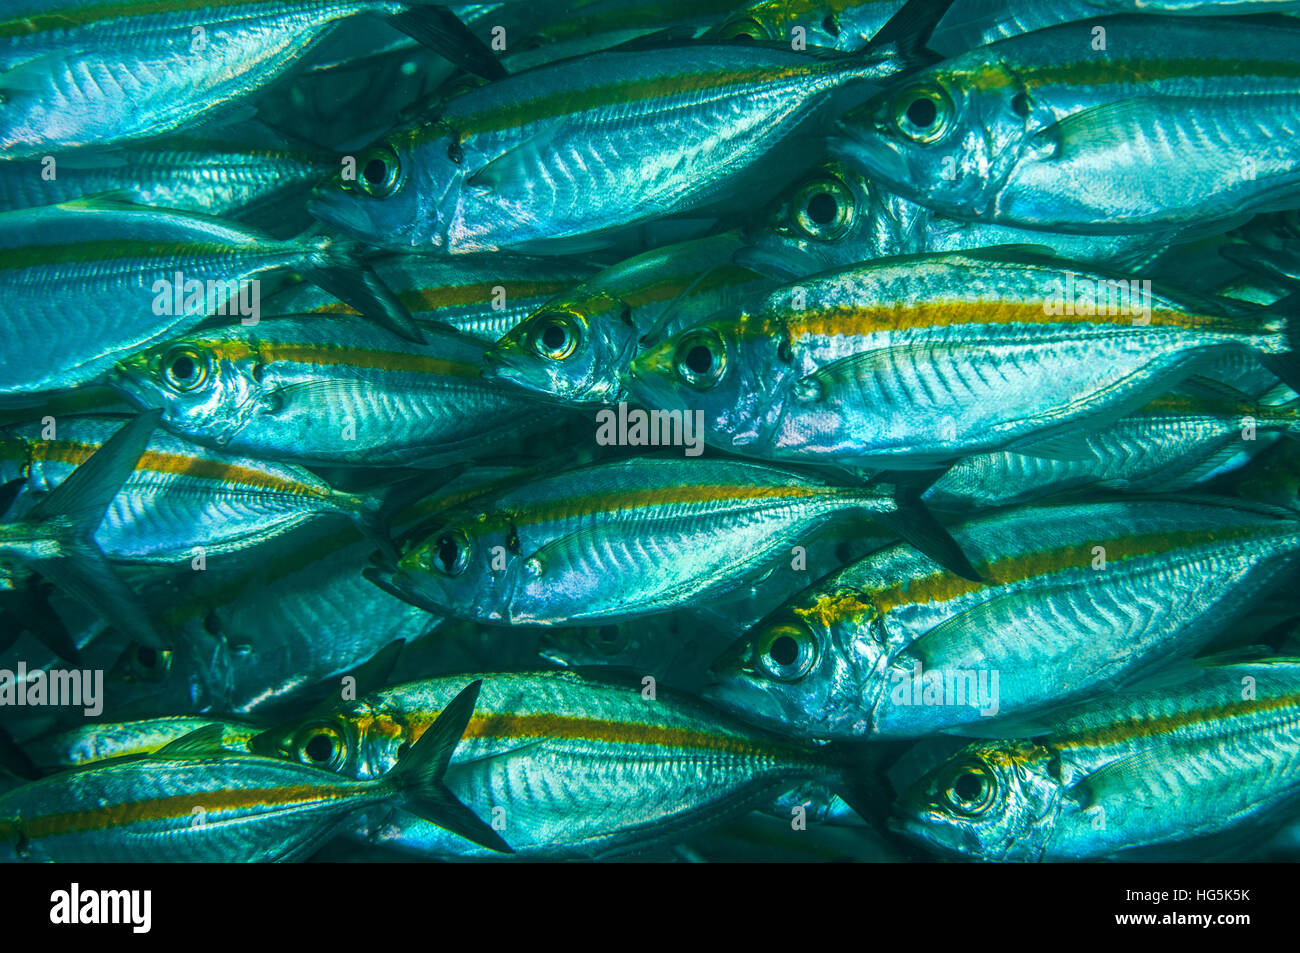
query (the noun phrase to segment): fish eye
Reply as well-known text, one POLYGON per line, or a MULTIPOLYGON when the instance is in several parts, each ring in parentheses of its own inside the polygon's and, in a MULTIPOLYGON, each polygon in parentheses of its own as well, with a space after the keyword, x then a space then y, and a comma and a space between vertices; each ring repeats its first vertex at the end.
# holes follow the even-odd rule
POLYGON ((459 575, 466 569, 469 560, 470 546, 468 539, 464 533, 458 530, 443 532, 435 541, 431 553, 433 568, 446 575, 451 576, 459 575))
POLYGON ((996 778, 982 762, 972 761, 959 765, 949 776, 941 794, 943 805, 962 816, 975 817, 986 812, 994 803, 997 793, 996 778))
POLYGON ((838 178, 828 177, 807 184, 798 191, 793 204, 794 225, 803 234, 816 240, 833 241, 842 238, 852 229, 856 216, 856 204, 848 188, 838 178))
POLYGON ((785 622, 770 626, 761 633, 754 646, 754 661, 760 671, 768 677, 783 681, 792 681, 804 677, 812 669, 817 657, 816 639, 810 629, 801 622, 785 622))
POLYGON ((293 753, 301 763, 333 771, 340 770, 346 762, 348 749, 345 737, 338 727, 329 723, 319 723, 304 727, 296 734, 293 744, 293 753))
POLYGON ((894 100, 894 121, 901 134, 918 143, 932 143, 942 138, 948 130, 954 109, 952 103, 946 92, 938 86, 915 86, 905 90, 894 100))
POLYGON ((720 336, 713 330, 702 330, 687 334, 678 346, 675 357, 676 374, 687 384, 698 389, 707 389, 719 383, 725 374, 727 363, 726 347, 720 336))
POLYGON ((581 321, 574 315, 564 312, 551 312, 537 317, 531 323, 528 335, 528 344, 532 351, 544 359, 558 361, 567 359, 573 355, 581 340, 581 321))
POLYGON ((769 32, 758 20, 752 18, 743 18, 725 24, 720 31, 720 36, 724 39, 742 41, 757 41, 771 39, 769 32))
POLYGON ((198 389, 207 381, 210 369, 210 363, 206 355, 193 347, 184 345, 170 349, 162 358, 160 364, 162 377, 167 386, 178 392, 188 392, 198 389))
POLYGON ((362 192, 372 197, 379 198, 388 197, 400 189, 402 185, 402 165, 397 152, 390 146, 385 145, 373 148, 359 158, 357 183, 362 192))

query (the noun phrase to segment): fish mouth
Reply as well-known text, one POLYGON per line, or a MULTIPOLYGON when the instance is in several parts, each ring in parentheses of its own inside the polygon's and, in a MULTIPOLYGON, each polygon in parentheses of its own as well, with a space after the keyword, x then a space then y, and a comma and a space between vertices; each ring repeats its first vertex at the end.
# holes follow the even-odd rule
POLYGON ((899 150, 892 142, 878 136, 865 135, 841 121, 837 126, 837 135, 828 139, 828 148, 832 156, 860 173, 897 189, 900 183, 908 183, 911 177, 907 161, 899 150))

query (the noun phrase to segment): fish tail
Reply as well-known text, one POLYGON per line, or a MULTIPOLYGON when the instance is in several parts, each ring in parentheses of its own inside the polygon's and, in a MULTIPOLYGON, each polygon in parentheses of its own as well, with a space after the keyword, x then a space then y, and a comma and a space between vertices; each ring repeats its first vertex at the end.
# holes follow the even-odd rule
POLYGON ((359 259, 360 245, 346 240, 328 239, 313 250, 299 269, 305 278, 362 314, 403 338, 420 344, 427 340, 407 308, 382 280, 370 264, 359 259))
POLYGON ((407 4, 408 9, 389 18, 389 22, 396 28, 439 53, 455 64, 487 79, 500 79, 508 74, 494 52, 467 28, 455 14, 440 2, 429 2, 425 0, 412 0, 407 4))
POLYGON ((1300 289, 1266 307, 1260 315, 1272 326, 1262 329, 1262 340, 1260 350, 1264 352, 1262 360, 1266 367, 1291 388, 1300 389, 1300 289))
POLYGON ((824 753, 830 764, 834 776, 833 787, 840 796, 866 824, 885 832, 880 820, 888 816, 895 798, 887 769, 909 748, 905 742, 881 742, 867 749, 856 743, 830 742, 824 746, 824 753))
POLYGON ((866 50, 866 57, 873 58, 883 50, 888 50, 901 61, 902 66, 907 69, 915 69, 930 65, 944 58, 928 49, 928 44, 934 31, 952 4, 954 0, 909 0, 882 26, 872 38, 866 50))
POLYGON ((408 808, 433 823, 486 848, 503 853, 514 852, 499 834, 461 802, 443 782, 452 754, 463 735, 474 709, 481 686, 481 678, 467 686, 444 709, 389 775, 403 797, 408 808))
POLYGON ((125 585, 92 538, 110 504, 134 470, 162 414, 156 410, 139 415, 121 429, 24 516, 24 522, 51 525, 50 532, 60 537, 60 555, 36 560, 31 567, 59 587, 99 611, 121 634, 154 648, 168 648, 130 589, 125 585))
POLYGON ((892 485, 893 511, 873 511, 871 516, 920 552, 937 562, 945 569, 969 581, 982 582, 982 578, 954 538, 923 502, 922 495, 944 470, 923 471, 915 478, 900 480, 892 485))

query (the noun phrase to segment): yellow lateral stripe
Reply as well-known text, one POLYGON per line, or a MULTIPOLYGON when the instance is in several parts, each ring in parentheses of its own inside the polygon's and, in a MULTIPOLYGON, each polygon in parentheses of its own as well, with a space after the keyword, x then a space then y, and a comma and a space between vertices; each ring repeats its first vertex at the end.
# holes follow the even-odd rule
POLYGON ((236 362, 255 358, 264 363, 284 362, 318 366, 336 366, 398 372, 412 372, 475 379, 480 377, 479 366, 416 353, 331 345, 293 343, 259 340, 252 345, 239 341, 211 340, 194 340, 191 344, 209 350, 217 359, 236 362))
MULTIPOLYGON (((1050 738, 1051 747, 1061 750, 1100 748, 1110 745, 1118 745, 1137 739, 1168 735, 1180 728, 1222 720, 1265 714, 1300 706, 1300 694, 1293 693, 1271 698, 1260 698, 1230 702, 1191 711, 1148 719, 1128 719, 1091 732, 1050 738)), ((1300 720, 1300 709, 1292 716, 1300 720)))
MULTIPOLYGON (((767 744, 743 737, 700 730, 545 713, 525 714, 501 713, 477 713, 471 717, 463 737, 467 738, 504 740, 547 738, 705 751, 744 757, 782 759, 804 762, 811 760, 810 753, 793 745, 767 744)), ((411 732, 405 741, 413 745, 439 715, 439 710, 410 713, 405 720, 405 728, 387 717, 358 719, 356 726, 361 735, 372 733, 391 738, 399 738, 404 730, 411 732)))
POLYGON ((291 808, 306 805, 356 799, 361 785, 355 782, 350 785, 306 785, 242 790, 199 792, 118 804, 108 804, 96 809, 48 814, 0 822, 0 840, 13 839, 16 834, 34 840, 45 837, 88 833, 139 824, 190 817, 196 808, 203 808, 209 815, 263 809, 291 808))
POLYGON ((942 570, 925 577, 904 580, 896 584, 864 595, 866 601, 852 594, 834 592, 820 596, 805 614, 827 627, 849 620, 863 612, 885 614, 901 607, 949 602, 962 596, 997 586, 1004 586, 1073 569, 1087 569, 1094 558, 1093 547, 1103 546, 1108 562, 1119 562, 1214 543, 1225 543, 1256 537, 1261 530, 1257 524, 1173 533, 1153 533, 1093 540, 1071 545, 974 563, 986 583, 976 583, 942 570))
MULTIPOLYGON (((818 61, 806 65, 728 70, 712 73, 700 72, 608 83, 584 89, 566 90, 522 102, 498 104, 475 114, 446 119, 462 138, 484 133, 520 128, 544 119, 615 105, 635 103, 765 83, 774 84, 842 69, 842 64, 818 61)), ((446 127, 434 125, 424 128, 435 135, 442 135, 446 127)))
MULTIPOLYGON (((848 336, 965 325, 1095 325, 1135 327, 1133 315, 1047 314, 1042 304, 1013 301, 978 302, 950 300, 909 303, 878 307, 843 306, 783 313, 781 320, 793 338, 848 336)), ((1228 318, 1153 309, 1149 326, 1243 334, 1241 322, 1228 318)), ((770 337, 777 330, 760 321, 750 332, 756 338, 770 337)))
MULTIPOLYGON (((329 489, 295 481, 287 480, 266 472, 194 456, 186 456, 147 450, 141 456, 135 467, 135 471, 183 475, 258 489, 318 497, 325 499, 332 495, 329 489)), ((40 441, 31 443, 32 460, 61 463, 76 466, 84 462, 98 449, 99 445, 65 441, 40 441)))

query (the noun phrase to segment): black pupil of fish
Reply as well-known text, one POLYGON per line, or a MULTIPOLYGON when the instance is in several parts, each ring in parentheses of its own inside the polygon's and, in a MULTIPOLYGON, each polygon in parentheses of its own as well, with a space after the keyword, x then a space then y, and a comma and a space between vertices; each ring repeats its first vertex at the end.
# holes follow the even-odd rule
POLYGON ((438 559, 443 569, 451 571, 457 563, 459 554, 459 547, 454 538, 447 536, 440 538, 437 545, 438 553, 438 559))
POLYGON ((839 36, 839 28, 833 15, 827 15, 822 22, 823 29, 831 36, 839 36))
POLYGON ((788 666, 794 663, 798 657, 798 645, 793 637, 787 636, 780 636, 771 643, 769 653, 773 660, 782 666, 788 666))
POLYGON ((817 224, 826 225, 835 219, 838 208, 835 198, 828 193, 823 192, 812 197, 809 201, 807 208, 807 214, 817 224))
POLYGON ((712 355, 709 349, 703 345, 696 345, 687 352, 685 363, 690 370, 697 374, 705 374, 709 372, 713 364, 712 355))
POLYGON ((196 374, 196 366, 194 360, 187 356, 180 356, 173 361, 172 368, 172 374, 177 380, 186 381, 191 379, 196 374))
POLYGON ((906 114, 909 121, 918 128, 928 128, 933 125, 937 117, 937 108, 934 102, 928 98, 915 99, 909 106, 906 114))
POLYGON ((557 323, 552 323, 545 328, 542 335, 543 344, 549 349, 554 350, 558 350, 564 346, 568 337, 566 329, 561 325, 557 323))
POLYGON ((311 761, 318 763, 328 762, 332 758, 334 751, 333 741, 324 734, 316 736, 309 741, 305 749, 308 757, 311 761))
POLYGON ((388 168, 386 163, 382 159, 374 158, 368 161, 363 171, 363 173, 368 182, 375 184, 381 184, 387 177, 388 168))
POLYGON ((1013 110, 1018 116, 1025 117, 1028 115, 1029 111, 1027 96, 1023 93, 1019 93, 1012 99, 1012 106, 1013 110))
POLYGON ((145 646, 141 646, 137 652, 137 659, 140 665, 147 669, 152 669, 157 663, 157 653, 155 649, 145 646))
POLYGON ((959 798, 964 801, 972 801, 978 798, 983 790, 983 779, 977 773, 967 772, 958 777, 954 785, 954 789, 959 798))

